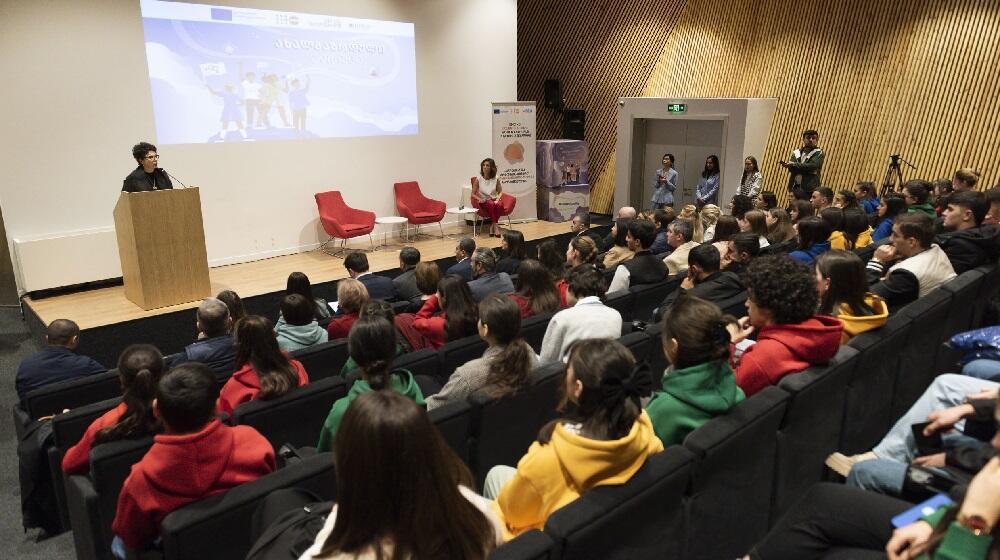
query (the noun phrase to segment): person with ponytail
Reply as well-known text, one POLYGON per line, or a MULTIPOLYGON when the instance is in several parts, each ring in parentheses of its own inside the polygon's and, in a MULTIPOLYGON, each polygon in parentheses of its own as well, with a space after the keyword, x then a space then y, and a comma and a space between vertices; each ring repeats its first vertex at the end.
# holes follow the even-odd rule
MULTIPOLYGON (((491 294, 479 303, 478 335, 489 345, 481 358, 474 359, 457 368, 440 391, 427 399, 427 409, 431 410, 449 402, 462 401, 478 390, 488 388, 492 397, 497 398, 514 393, 530 384, 532 372, 538 362, 537 356, 521 336, 521 311, 513 300, 498 294, 491 294)), ((527 260, 522 265, 522 271, 525 264, 536 261, 527 260)))
POLYGON ((397 345, 395 328, 391 322, 381 316, 371 315, 360 318, 353 326, 348 337, 348 349, 350 357, 356 362, 360 370, 360 376, 351 387, 347 395, 334 402, 320 432, 317 451, 324 452, 332 450, 343 418, 348 408, 357 397, 365 393, 390 389, 414 401, 419 405, 424 406, 424 397, 411 372, 405 369, 392 370, 392 364, 396 355, 397 345))
POLYGON ((489 501, 473 493, 474 481, 469 470, 450 448, 423 410, 409 399, 390 391, 373 391, 358 396, 345 412, 342 423, 344 430, 333 445, 337 500, 311 546, 300 556, 300 560, 400 558, 485 560, 493 549, 501 543, 502 529, 489 501))
POLYGON ((428 347, 438 349, 447 342, 476 334, 476 306, 467 283, 461 276, 450 274, 440 280, 436 294, 427 299, 422 307, 414 317, 413 328, 425 337, 428 347))
POLYGON ((691 295, 682 295, 673 304, 663 320, 662 342, 664 354, 671 365, 662 374, 662 391, 657 391, 646 408, 656 433, 664 447, 682 443, 687 435, 716 416, 722 415, 745 398, 743 391, 737 386, 734 373, 728 362, 730 337, 724 316, 715 304, 691 295))
POLYGON ((563 308, 568 306, 566 294, 567 294, 568 284, 566 278, 570 270, 584 264, 589 264, 600 270, 604 268, 602 263, 597 260, 599 250, 593 239, 579 236, 572 239, 569 244, 566 254, 566 273, 561 277, 556 286, 559 292, 560 304, 563 308))
POLYGON ((573 344, 568 352, 563 396, 557 410, 565 416, 545 425, 516 468, 501 465, 489 470, 484 486, 484 496, 495 500, 494 510, 503 522, 506 539, 533 528, 541 529, 551 513, 563 507, 594 487, 623 484, 628 481, 650 456, 663 450, 663 445, 656 436, 650 418, 641 406, 640 399, 650 394, 652 381, 647 367, 637 365, 631 352, 616 340, 584 339, 573 344))
POLYGON ((78 443, 68 450, 62 459, 62 469, 67 474, 86 474, 89 470, 89 454, 94 445, 127 439, 135 439, 153 435, 162 432, 162 425, 153 413, 152 402, 155 396, 156 384, 166 369, 163 357, 156 347, 146 344, 128 346, 121 355, 117 365, 122 391, 122 403, 92 422, 78 443))
POLYGON ((241 320, 235 331, 236 347, 236 371, 221 389, 219 400, 220 410, 231 414, 238 405, 257 399, 265 400, 280 397, 292 389, 309 383, 308 375, 301 363, 289 357, 287 353, 280 350, 274 330, 270 320, 259 315, 250 315, 241 320))

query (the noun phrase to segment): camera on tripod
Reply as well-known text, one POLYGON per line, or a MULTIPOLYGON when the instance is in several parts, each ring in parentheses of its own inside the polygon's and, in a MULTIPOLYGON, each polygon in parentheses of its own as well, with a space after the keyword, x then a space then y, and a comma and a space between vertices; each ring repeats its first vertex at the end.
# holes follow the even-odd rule
POLYGON ((902 176, 900 163, 904 163, 914 170, 918 169, 914 165, 904 159, 898 154, 891 154, 889 164, 881 187, 880 196, 884 196, 891 192, 896 192, 901 189, 904 182, 902 176))

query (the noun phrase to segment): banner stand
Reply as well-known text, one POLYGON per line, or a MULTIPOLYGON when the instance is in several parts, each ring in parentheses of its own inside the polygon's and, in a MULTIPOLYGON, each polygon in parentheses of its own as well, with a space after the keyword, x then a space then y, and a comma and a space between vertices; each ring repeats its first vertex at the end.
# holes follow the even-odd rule
POLYGON ((537 220, 536 199, 536 102, 493 102, 492 107, 492 156, 497 166, 497 173, 504 192, 517 198, 517 203, 510 217, 512 221, 532 221, 537 220))

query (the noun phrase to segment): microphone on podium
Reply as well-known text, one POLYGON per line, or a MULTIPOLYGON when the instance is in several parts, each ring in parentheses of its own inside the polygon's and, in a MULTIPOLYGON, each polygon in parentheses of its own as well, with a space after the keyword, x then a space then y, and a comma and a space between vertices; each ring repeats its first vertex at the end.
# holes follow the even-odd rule
POLYGON ((157 168, 164 172, 167 176, 173 180, 178 182, 183 188, 189 188, 184 183, 174 176, 168 172, 163 168, 157 168))

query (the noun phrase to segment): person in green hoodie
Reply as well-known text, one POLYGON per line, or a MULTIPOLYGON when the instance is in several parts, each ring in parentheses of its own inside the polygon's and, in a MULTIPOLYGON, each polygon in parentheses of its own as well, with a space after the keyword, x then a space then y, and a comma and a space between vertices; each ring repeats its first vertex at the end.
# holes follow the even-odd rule
POLYGON ((930 194, 934 186, 928 181, 914 179, 906 182, 903 187, 904 197, 908 207, 907 213, 924 212, 932 218, 937 218, 937 214, 934 208, 929 202, 930 194))
POLYGON ((280 305, 281 314, 274 329, 280 350, 290 352, 322 343, 327 342, 328 334, 325 328, 320 327, 314 317, 314 306, 304 296, 297 294, 289 294, 284 297, 280 305))
MULTIPOLYGON (((379 316, 384 318, 395 325, 395 314, 390 303, 380 300, 369 300, 361 309, 359 313, 359 318, 370 316, 379 316)), ((340 371, 340 375, 346 379, 352 373, 358 369, 358 365, 353 358, 349 356, 340 371)), ((408 344, 404 344, 406 341, 405 337, 397 332, 396 357, 400 357, 405 353, 412 351, 408 344)))
POLYGON ((348 337, 348 352, 361 369, 361 376, 352 386, 347 395, 334 403, 322 427, 317 445, 317 452, 331 451, 343 416, 351 402, 360 395, 367 392, 391 389, 413 400, 419 405, 424 405, 423 395, 411 372, 404 369, 391 370, 392 363, 396 353, 396 332, 392 323, 380 316, 369 316, 358 319, 352 327, 348 337))
POLYGON ((720 309, 708 301, 689 295, 682 295, 674 304, 663 320, 662 342, 664 353, 671 365, 663 374, 661 391, 656 392, 646 408, 655 432, 665 447, 681 443, 688 434, 713 418, 723 414, 746 397, 736 383, 734 373, 728 362, 730 337, 720 309))

